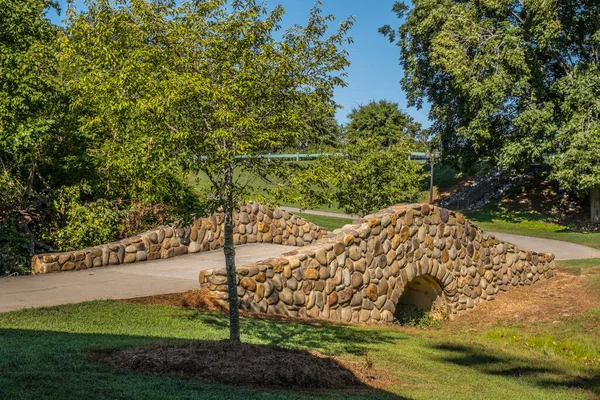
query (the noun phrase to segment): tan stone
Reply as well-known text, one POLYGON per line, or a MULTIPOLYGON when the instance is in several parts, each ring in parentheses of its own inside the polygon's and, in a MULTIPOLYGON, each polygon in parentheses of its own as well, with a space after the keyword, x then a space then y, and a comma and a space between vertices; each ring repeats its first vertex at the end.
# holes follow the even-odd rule
POLYGON ((61 268, 62 271, 69 271, 75 269, 75 263, 71 262, 72 261, 68 261, 64 263, 61 268))
POLYGON ((378 297, 377 288, 377 286, 376 285, 371 283, 371 284, 368 285, 366 289, 366 296, 372 301, 376 301, 378 297))
POLYGON ((358 246, 354 245, 349 248, 348 253, 351 260, 356 261, 360 259, 362 255, 361 249, 358 246))
POLYGON ((308 268, 304 271, 306 278, 306 279, 315 280, 319 278, 319 271, 316 269, 312 268, 308 268))
POLYGON ((363 283, 363 274, 359 272, 354 272, 352 275, 351 280, 351 284, 353 288, 357 288, 361 286, 363 283))
POLYGON ((343 304, 349 301, 352 297, 353 291, 351 287, 347 287, 342 290, 338 292, 338 303, 343 304))
POLYGON ((241 279, 240 284, 243 288, 249 291, 255 291, 257 286, 256 282, 254 279, 247 277, 245 277, 241 279))
POLYGON ((353 235, 347 235, 345 236, 344 237, 344 245, 347 246, 352 246, 350 245, 354 244, 355 238, 353 235))
POLYGON ((336 292, 332 292, 328 297, 327 302, 330 307, 334 305, 338 302, 338 296, 336 292))
POLYGON ((345 247, 344 243, 340 242, 336 242, 334 245, 333 250, 336 256, 338 256, 345 252, 345 247))
POLYGON ((326 265, 327 263, 327 253, 324 248, 319 248, 315 253, 315 259, 322 265, 326 265))

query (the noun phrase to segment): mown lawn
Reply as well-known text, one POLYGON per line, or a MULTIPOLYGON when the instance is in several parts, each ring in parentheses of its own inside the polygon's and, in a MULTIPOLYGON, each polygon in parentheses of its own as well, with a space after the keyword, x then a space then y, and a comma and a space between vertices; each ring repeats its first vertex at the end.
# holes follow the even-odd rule
POLYGON ((293 213, 296 215, 305 219, 330 231, 343 227, 344 225, 352 223, 354 221, 353 219, 325 216, 303 213, 293 213))
POLYGON ((116 349, 162 342, 179 342, 193 340, 219 340, 227 337, 227 315, 169 306, 129 304, 115 301, 101 301, 41 309, 26 310, 0 314, 0 398, 15 399, 243 399, 323 398, 448 399, 467 398, 482 399, 589 399, 600 395, 600 367, 559 352, 550 353, 541 348, 497 337, 496 328, 480 331, 449 330, 443 325, 422 330, 396 327, 363 327, 320 322, 277 321, 242 317, 243 341, 294 348, 314 349, 352 361, 364 362, 366 356, 373 361, 375 368, 386 370, 392 383, 381 389, 346 391, 313 391, 309 392, 269 391, 205 384, 200 381, 139 375, 115 370, 94 364, 89 358, 89 352, 95 350, 116 349))
POLYGON ((589 233, 573 231, 570 226, 560 225, 549 220, 539 213, 534 211, 515 211, 493 204, 477 210, 465 213, 466 216, 484 230, 544 238, 565 241, 580 244, 594 248, 600 249, 600 233, 589 233))

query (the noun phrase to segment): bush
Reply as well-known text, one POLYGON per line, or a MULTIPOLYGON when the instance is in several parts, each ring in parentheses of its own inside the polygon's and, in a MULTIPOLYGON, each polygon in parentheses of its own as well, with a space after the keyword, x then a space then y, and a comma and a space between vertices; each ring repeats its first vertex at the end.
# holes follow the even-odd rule
POLYGON ((328 166, 331 173, 334 188, 334 198, 346 212, 363 216, 383 208, 399 203, 417 201, 420 193, 421 178, 418 171, 423 167, 407 159, 412 146, 408 141, 402 141, 387 147, 381 146, 376 139, 361 139, 348 144, 346 150, 347 156, 329 157, 319 162, 328 166))
POLYGON ((8 219, 0 223, 0 276, 13 274, 20 275, 28 274, 30 270, 29 265, 29 259, 28 242, 26 238, 18 231, 16 222, 12 219, 8 219))
POLYGON ((87 202, 81 201, 81 192, 87 188, 73 187, 63 189, 60 199, 55 203, 55 207, 62 212, 64 219, 62 226, 53 232, 46 234, 60 251, 68 251, 92 246, 113 241, 119 237, 124 228, 123 222, 127 216, 126 212, 119 209, 117 205, 104 199, 87 202))

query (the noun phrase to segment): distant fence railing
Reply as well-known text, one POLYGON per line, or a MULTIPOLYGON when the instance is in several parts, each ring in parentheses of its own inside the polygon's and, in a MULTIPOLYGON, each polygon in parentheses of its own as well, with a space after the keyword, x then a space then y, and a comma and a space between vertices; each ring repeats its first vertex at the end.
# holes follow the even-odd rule
MULTIPOLYGON (((346 153, 304 153, 296 152, 298 153, 282 154, 273 154, 269 153, 267 154, 255 155, 249 156, 245 154, 236 156, 235 158, 242 159, 253 157, 256 158, 267 158, 268 160, 275 159, 284 159, 296 161, 316 159, 323 156, 346 156, 346 153)), ((407 160, 420 161, 425 160, 426 156, 424 152, 410 152, 407 160)), ((208 157, 205 156, 200 156, 200 159, 204 160, 208 157)))

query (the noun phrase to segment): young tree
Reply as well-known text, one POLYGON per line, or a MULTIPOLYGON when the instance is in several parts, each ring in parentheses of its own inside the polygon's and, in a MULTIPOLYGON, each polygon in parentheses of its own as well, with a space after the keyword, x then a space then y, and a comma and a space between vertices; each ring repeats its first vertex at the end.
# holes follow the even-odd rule
POLYGON ((346 145, 345 150, 348 155, 327 157, 319 161, 319 167, 328 172, 322 175, 329 177, 329 182, 333 188, 332 195, 334 200, 349 213, 363 216, 380 209, 399 203, 417 201, 420 191, 420 166, 414 162, 408 160, 409 153, 412 149, 410 142, 406 139, 387 146, 382 145, 378 137, 364 139, 360 138, 346 145))
MULTIPOLYGON (((111 136, 117 139, 135 131, 145 139, 137 143, 152 157, 178 161, 185 170, 203 172, 212 184, 211 199, 214 209, 221 207, 224 214, 224 240, 230 312, 230 340, 240 341, 233 227, 234 209, 248 192, 247 182, 240 181, 241 170, 255 174, 266 174, 275 166, 257 155, 295 146, 306 130, 306 121, 332 112, 335 106, 332 99, 334 87, 345 84, 343 69, 349 64, 342 46, 349 40, 346 36, 352 25, 352 20, 343 21, 331 35, 327 26, 336 18, 323 15, 317 5, 309 12, 307 26, 295 26, 283 32, 278 32, 285 11, 280 5, 271 10, 251 0, 226 0, 184 1, 178 6, 173 1, 127 0, 94 0, 87 3, 88 11, 71 17, 65 44, 70 60, 87 75, 81 96, 90 95, 101 108, 93 121, 99 134, 111 136)), ((134 146, 132 155, 140 153, 134 146)), ((117 145, 106 150, 116 151, 117 145)))
MULTIPOLYGON (((468 165, 477 160, 487 160, 505 167, 526 168, 532 163, 549 163, 553 176, 564 187, 597 193, 600 186, 600 160, 597 156, 597 144, 600 139, 598 127, 599 105, 597 101, 600 72, 600 3, 593 1, 558 0, 554 1, 471 0, 461 1, 413 0, 413 8, 397 1, 393 10, 404 22, 397 32, 387 25, 380 30, 400 47, 400 57, 404 72, 402 85, 408 96, 409 105, 420 106, 425 99, 431 104, 432 132, 440 137, 446 159, 454 159, 457 164, 468 165)), ((597 212, 592 215, 594 219, 600 217, 597 212)))
POLYGON ((352 142, 361 139, 376 138, 381 145, 388 147, 392 145, 409 139, 424 146, 422 135, 421 125, 413 120, 413 118, 401 110, 398 104, 385 100, 378 101, 380 102, 373 101, 352 110, 349 115, 350 122, 346 127, 346 133, 348 141, 352 142))

